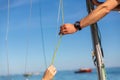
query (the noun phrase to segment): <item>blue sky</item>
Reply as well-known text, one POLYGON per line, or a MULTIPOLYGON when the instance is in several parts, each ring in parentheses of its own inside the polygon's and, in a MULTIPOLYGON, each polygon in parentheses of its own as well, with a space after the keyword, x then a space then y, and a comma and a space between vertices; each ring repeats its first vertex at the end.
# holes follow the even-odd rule
MULTIPOLYGON (((55 1, 47 0, 33 0, 32 8, 32 12, 30 24, 29 25, 30 5, 30 0, 10 0, 10 22, 9 27, 8 42, 9 64, 10 74, 20 73, 24 73, 25 71, 25 58, 27 46, 27 39, 29 39, 28 53, 27 72, 34 72, 43 71, 45 70, 45 66, 43 53, 42 46, 41 28, 40 24, 41 22, 43 29, 44 43, 46 56, 47 60, 47 65, 49 65, 51 61, 53 53, 59 37, 58 35, 59 31, 59 26, 62 24, 61 19, 61 14, 59 22, 57 22, 58 14, 59 0, 53 0, 55 1), (41 7, 41 17, 40 15, 40 5, 41 7), (40 17, 42 20, 40 23, 40 17)), ((55 65, 58 70, 71 70, 85 67, 89 67, 94 68, 94 67, 91 55, 92 49, 92 42, 91 38, 90 29, 91 28, 87 27, 86 28, 76 33, 71 35, 67 35, 63 36, 61 44, 57 53, 57 55, 55 61, 55 65)), ((101 39, 105 57, 104 59, 106 67, 120 67, 120 63, 118 62, 120 55, 120 35, 119 37, 120 31, 120 23, 119 25, 120 19, 120 13, 111 11, 112 12, 99 21, 98 23, 101 33, 102 37, 101 39)), ((7 61, 6 54, 5 41, 7 22, 7 0, 0 0, 0 44, 1 42, 0 51, 0 75, 7 74, 7 61)), ((74 22, 83 18, 87 15, 85 0, 64 0, 64 19, 65 23, 74 23, 74 22)))

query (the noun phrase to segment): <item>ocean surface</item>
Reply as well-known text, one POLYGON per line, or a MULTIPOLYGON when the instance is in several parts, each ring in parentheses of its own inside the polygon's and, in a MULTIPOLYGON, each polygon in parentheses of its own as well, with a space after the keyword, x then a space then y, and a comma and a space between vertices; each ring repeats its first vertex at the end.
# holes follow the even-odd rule
MULTIPOLYGON (((92 69, 94 70, 90 73, 83 73, 75 74, 74 71, 58 71, 54 79, 55 80, 98 80, 96 69, 92 69)), ((27 79, 22 75, 13 75, 8 77, 4 76, 0 76, 0 80, 41 80, 43 73, 39 74, 41 75, 34 75, 30 77, 27 79)), ((120 80, 120 68, 108 68, 106 69, 107 75, 107 80, 120 80)))

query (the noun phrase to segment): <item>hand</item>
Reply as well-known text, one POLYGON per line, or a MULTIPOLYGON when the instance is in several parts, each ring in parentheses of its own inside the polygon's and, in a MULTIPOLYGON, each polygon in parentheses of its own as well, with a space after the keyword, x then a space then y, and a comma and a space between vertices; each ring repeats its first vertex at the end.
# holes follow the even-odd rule
POLYGON ((50 65, 45 72, 43 77, 42 80, 52 80, 52 79, 56 73, 56 68, 52 65, 50 65))
POLYGON ((77 32, 78 28, 77 30, 74 26, 74 24, 71 24, 67 23, 69 24, 63 24, 60 28, 60 32, 58 33, 64 35, 67 34, 71 34, 77 32))

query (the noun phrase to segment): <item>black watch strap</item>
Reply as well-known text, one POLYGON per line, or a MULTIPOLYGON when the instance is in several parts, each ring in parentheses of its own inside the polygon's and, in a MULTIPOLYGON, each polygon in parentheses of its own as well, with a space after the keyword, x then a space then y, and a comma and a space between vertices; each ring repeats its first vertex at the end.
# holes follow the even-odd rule
POLYGON ((80 25, 80 21, 76 21, 74 24, 74 27, 79 30, 81 30, 82 29, 80 25))

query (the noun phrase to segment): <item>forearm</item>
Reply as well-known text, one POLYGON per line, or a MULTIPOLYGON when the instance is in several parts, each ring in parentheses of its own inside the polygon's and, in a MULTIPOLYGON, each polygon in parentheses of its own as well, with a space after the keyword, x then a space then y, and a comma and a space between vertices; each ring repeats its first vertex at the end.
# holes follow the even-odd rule
MULTIPOLYGON (((100 2, 97 0, 92 0, 92 3, 97 6, 98 6, 104 3, 105 2, 100 2)), ((119 5, 113 9, 111 10, 116 11, 120 11, 120 5, 119 5)))
POLYGON ((102 18, 107 14, 110 12, 103 6, 98 6, 100 7, 96 7, 98 8, 93 11, 87 16, 80 21, 80 26, 83 28, 96 22, 102 18))
POLYGON ((119 4, 117 2, 113 0, 110 0, 105 2, 99 6, 94 10, 87 16, 80 21, 80 25, 82 29, 83 28, 96 22, 102 18, 106 15, 114 8, 119 4))

